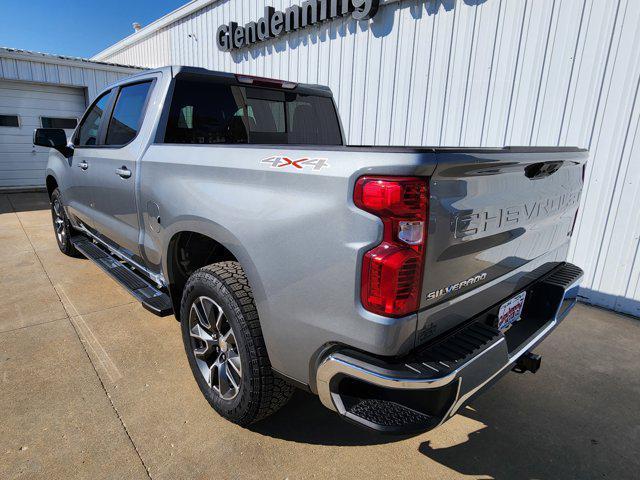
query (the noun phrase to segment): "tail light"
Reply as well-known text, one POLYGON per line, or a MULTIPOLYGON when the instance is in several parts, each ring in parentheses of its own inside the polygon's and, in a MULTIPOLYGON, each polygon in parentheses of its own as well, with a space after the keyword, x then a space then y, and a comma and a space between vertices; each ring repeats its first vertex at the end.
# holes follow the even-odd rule
POLYGON ((428 201, 428 183, 424 178, 414 177, 364 176, 357 180, 354 191, 354 202, 356 206, 379 217, 383 223, 384 230, 382 242, 364 255, 361 276, 361 301, 364 308, 374 313, 386 316, 399 317, 415 312, 419 308, 423 274, 427 229, 428 201))

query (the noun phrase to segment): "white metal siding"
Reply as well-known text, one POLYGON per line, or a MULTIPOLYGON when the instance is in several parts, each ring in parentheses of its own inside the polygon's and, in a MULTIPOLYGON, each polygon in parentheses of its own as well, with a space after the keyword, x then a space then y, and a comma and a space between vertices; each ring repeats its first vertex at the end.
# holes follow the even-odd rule
MULTIPOLYGON (((85 107, 85 89, 77 88, 4 81, 0 80, 0 114, 18 115, 20 122, 19 128, 0 126, 0 188, 11 187, 41 186, 45 183, 44 174, 49 152, 47 148, 32 146, 33 130, 41 127, 41 116, 80 119, 85 107)), ((73 130, 66 130, 67 134, 71 134, 73 130)))
POLYGON ((96 63, 85 60, 0 48, 0 114, 19 114, 21 121, 20 128, 0 127, 0 188, 11 187, 44 186, 44 174, 47 157, 46 149, 32 147, 32 139, 33 129, 40 127, 40 116, 64 117, 73 117, 80 118, 87 104, 106 86, 126 76, 139 72, 140 68, 134 68, 96 63))
POLYGON ((0 49, 0 79, 58 85, 83 87, 87 89, 89 102, 106 86, 117 81, 122 78, 136 73, 140 69, 94 64, 87 62, 73 61, 61 59, 55 57, 29 53, 23 54, 0 49))
MULTIPOLYGON (((212 69, 275 77, 294 81, 328 84, 335 94, 349 143, 361 144, 498 146, 507 145, 577 145, 592 150, 578 224, 570 259, 585 269, 584 294, 594 303, 640 316, 640 187, 640 142, 636 143, 640 113, 637 97, 640 75, 640 1, 634 0, 464 0, 386 2, 372 22, 339 20, 230 54, 217 50, 214 37, 217 27, 232 20, 242 24, 262 16, 264 2, 257 0, 233 0, 211 4, 156 31, 142 31, 98 59, 151 67, 169 64, 197 65, 212 69)), ((281 10, 293 2, 277 0, 265 2, 281 10)))

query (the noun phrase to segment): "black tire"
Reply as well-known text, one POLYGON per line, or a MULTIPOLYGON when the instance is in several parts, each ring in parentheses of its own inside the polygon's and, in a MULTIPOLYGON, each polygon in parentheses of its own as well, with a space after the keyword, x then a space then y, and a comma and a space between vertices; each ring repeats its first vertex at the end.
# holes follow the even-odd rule
POLYGON ((68 256, 76 258, 83 258, 83 256, 70 241, 71 237, 76 234, 70 223, 62 204, 60 191, 56 187, 51 196, 51 211, 52 219, 56 241, 61 252, 68 256))
MULTIPOLYGON (((190 276, 183 291, 180 315, 183 341, 191 369, 200 389, 211 406, 223 417, 241 426, 252 424, 272 414, 285 405, 293 393, 295 387, 273 373, 266 349, 252 292, 245 274, 239 263, 230 261, 213 264, 199 269, 190 276), (233 346, 216 344, 215 349, 209 350, 198 336, 194 339, 192 329, 202 327, 201 317, 195 310, 202 306, 203 299, 213 300, 215 307, 222 310, 225 318, 215 323, 225 324, 235 338, 233 346), (217 374, 209 374, 211 379, 217 377, 219 385, 217 390, 208 383, 202 370, 207 368, 206 359, 215 356, 217 361, 224 357, 223 348, 230 362, 231 353, 240 358, 241 366, 241 377, 230 375, 236 379, 235 397, 228 399, 222 396, 222 383, 216 369, 217 374), (204 361, 202 353, 197 358, 194 349, 209 351, 204 361)), ((213 337, 224 338, 222 327, 216 329, 212 327, 213 337)), ((204 324, 213 323, 205 320, 204 324)))

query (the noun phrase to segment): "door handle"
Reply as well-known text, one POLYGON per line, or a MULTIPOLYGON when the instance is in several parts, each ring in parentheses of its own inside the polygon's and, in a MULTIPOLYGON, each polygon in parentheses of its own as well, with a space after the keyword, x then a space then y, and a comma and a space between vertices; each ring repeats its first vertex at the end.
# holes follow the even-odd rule
POLYGON ((119 168, 115 170, 115 173, 121 177, 123 178, 127 178, 131 177, 131 171, 125 166, 121 167, 123 168, 119 168))
POLYGON ((81 162, 76 165, 83 170, 87 170, 89 166, 87 162, 81 162))

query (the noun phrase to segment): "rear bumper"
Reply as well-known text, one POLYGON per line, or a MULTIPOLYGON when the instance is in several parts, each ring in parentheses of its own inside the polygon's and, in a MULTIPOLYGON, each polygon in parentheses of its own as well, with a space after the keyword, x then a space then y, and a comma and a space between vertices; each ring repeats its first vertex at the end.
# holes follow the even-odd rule
POLYGON ((504 334, 491 325, 498 305, 468 322, 462 327, 403 358, 390 361, 345 348, 333 351, 324 358, 317 369, 317 386, 319 396, 323 404, 351 421, 380 431, 404 433, 431 429, 450 418, 475 394, 512 369, 519 358, 542 341, 570 311, 576 303, 579 284, 583 274, 582 270, 572 264, 564 264, 528 287, 526 301, 521 320, 504 334))

